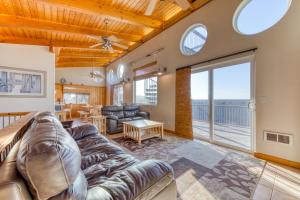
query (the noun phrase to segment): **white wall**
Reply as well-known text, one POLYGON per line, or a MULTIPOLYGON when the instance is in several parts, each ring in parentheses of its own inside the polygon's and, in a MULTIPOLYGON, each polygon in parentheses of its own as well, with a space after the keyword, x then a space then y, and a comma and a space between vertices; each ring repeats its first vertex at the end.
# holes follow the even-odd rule
MULTIPOLYGON (((198 62, 255 47, 257 47, 256 58, 256 99, 257 103, 256 118, 256 130, 257 134, 256 143, 257 148, 256 151, 300 162, 300 69, 299 65, 300 61, 300 45, 299 41, 300 31, 299 21, 300 17, 300 1, 293 1, 290 9, 286 16, 275 26, 268 30, 255 36, 243 36, 236 33, 232 27, 232 18, 235 10, 241 1, 237 0, 223 1, 225 0, 213 0, 213 1, 184 19, 127 55, 120 60, 110 65, 110 68, 116 68, 119 63, 128 63, 146 55, 151 52, 161 47, 165 47, 165 51, 159 55, 157 59, 160 64, 168 67, 168 74, 159 78, 159 94, 158 105, 155 107, 148 108, 151 112, 152 119, 163 121, 168 129, 174 130, 175 124, 175 72, 176 68, 186 66, 198 62), (181 36, 186 29, 194 23, 202 23, 208 28, 208 40, 201 52, 193 56, 183 56, 180 52, 179 47, 179 43, 181 36), (263 142, 263 130, 273 130, 294 134, 294 145, 288 146, 263 142)), ((127 84, 125 88, 125 102, 132 102, 132 84, 127 84)))
MULTIPOLYGON (((60 79, 63 78, 65 78, 68 84, 69 83, 78 84, 82 84, 92 86, 105 86, 105 79, 101 80, 102 81, 98 83, 92 80, 89 76, 92 71, 92 68, 89 68, 85 67, 83 68, 57 68, 56 70, 55 77, 55 81, 56 83, 60 83, 60 79)), ((105 68, 102 68, 98 67, 93 69, 98 72, 105 77, 105 68)))
POLYGON ((20 68, 38 70, 46 71, 47 74, 46 97, 30 98, 0 97, 0 112, 7 112, 46 111, 54 111, 54 87, 55 65, 55 58, 54 54, 49 52, 49 47, 41 46, 22 45, 10 44, 0 44, 0 66, 20 68))

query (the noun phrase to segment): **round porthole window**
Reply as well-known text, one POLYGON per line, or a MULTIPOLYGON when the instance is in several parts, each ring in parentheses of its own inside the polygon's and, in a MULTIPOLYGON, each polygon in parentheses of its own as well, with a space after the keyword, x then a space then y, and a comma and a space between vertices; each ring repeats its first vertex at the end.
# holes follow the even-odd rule
POLYGON ((118 78, 121 79, 122 79, 124 74, 125 68, 126 67, 122 64, 121 63, 118 67, 117 72, 118 78))
POLYGON ((235 31, 241 34, 246 35, 253 35, 264 31, 268 29, 274 25, 281 20, 288 10, 291 4, 292 0, 275 0, 277 1, 271 0, 243 0, 235 12, 233 19, 233 24, 235 31))
POLYGON ((107 77, 108 83, 112 84, 114 80, 114 73, 113 69, 110 69, 107 75, 107 77))
POLYGON ((195 54, 199 52, 203 47, 206 41, 207 37, 207 30, 205 26, 201 24, 194 24, 185 31, 181 39, 180 45, 180 49, 183 55, 190 56, 195 54))

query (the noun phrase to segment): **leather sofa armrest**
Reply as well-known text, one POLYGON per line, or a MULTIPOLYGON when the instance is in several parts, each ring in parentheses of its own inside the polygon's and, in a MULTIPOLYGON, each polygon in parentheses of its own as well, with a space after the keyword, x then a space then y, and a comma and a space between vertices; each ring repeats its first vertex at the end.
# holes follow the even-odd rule
POLYGON ((105 117, 108 119, 115 120, 117 120, 119 119, 118 116, 112 115, 110 115, 105 117))
POLYGON ((89 124, 85 124, 87 125, 84 125, 72 128, 68 128, 66 129, 72 137, 76 140, 78 140, 82 138, 87 136, 99 134, 99 132, 97 128, 96 127, 96 126, 89 124))
POLYGON ((150 113, 148 112, 138 112, 137 115, 138 116, 142 117, 146 119, 150 119, 150 113))
POLYGON ((117 129, 118 121, 118 117, 114 116, 113 115, 111 119, 111 117, 107 117, 106 124, 107 129, 108 133, 112 132, 113 130, 117 129))

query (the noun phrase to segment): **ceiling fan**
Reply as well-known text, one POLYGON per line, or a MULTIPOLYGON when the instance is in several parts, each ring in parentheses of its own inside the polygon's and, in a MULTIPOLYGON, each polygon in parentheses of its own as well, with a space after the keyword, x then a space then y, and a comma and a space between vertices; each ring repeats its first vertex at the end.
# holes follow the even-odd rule
MULTIPOLYGON (((149 2, 149 3, 146 10, 144 14, 147 16, 151 16, 155 9, 157 5, 160 1, 166 1, 164 0, 148 0, 149 2)), ((191 3, 187 0, 174 0, 174 4, 175 2, 180 8, 181 6, 182 10, 186 10, 190 8, 191 7, 191 3)))
POLYGON ((92 70, 89 74, 89 77, 94 81, 98 83, 102 82, 101 81, 102 79, 103 81, 104 77, 101 73, 100 71, 94 71, 94 60, 92 60, 92 70))
POLYGON ((89 75, 91 79, 98 83, 101 82, 102 79, 103 81, 104 77, 99 71, 94 71, 92 68, 92 73, 91 71, 89 75))
MULTIPOLYGON (((115 46, 125 50, 128 49, 128 46, 124 45, 119 43, 119 39, 115 36, 114 35, 108 36, 108 34, 104 35, 106 36, 95 37, 97 36, 89 36, 89 37, 99 41, 98 42, 98 43, 91 46, 89 47, 91 48, 95 48, 99 46, 100 46, 107 51, 109 51, 111 53, 115 52, 114 51, 113 46, 115 46)), ((108 21, 106 18, 105 22, 106 28, 106 32, 107 34, 107 29, 108 21)))

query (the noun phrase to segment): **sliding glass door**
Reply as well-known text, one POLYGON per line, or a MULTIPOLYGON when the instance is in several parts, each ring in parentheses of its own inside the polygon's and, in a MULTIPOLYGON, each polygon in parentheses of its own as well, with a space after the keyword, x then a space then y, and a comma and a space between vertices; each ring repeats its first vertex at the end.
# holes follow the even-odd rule
POLYGON ((204 139, 210 142, 232 147, 238 149, 249 151, 253 151, 254 147, 253 119, 254 115, 253 111, 254 109, 254 99, 252 83, 253 83, 253 76, 252 61, 249 59, 244 60, 227 62, 227 64, 218 64, 208 67, 204 70, 194 69, 191 78, 191 90, 193 122, 193 130, 194 138, 204 139))
POLYGON ((192 107, 193 131, 194 137, 201 137, 206 139, 210 139, 210 135, 209 114, 209 72, 207 71, 202 71, 204 72, 193 73, 191 76, 191 91, 194 91, 191 93, 192 97, 192 107))

